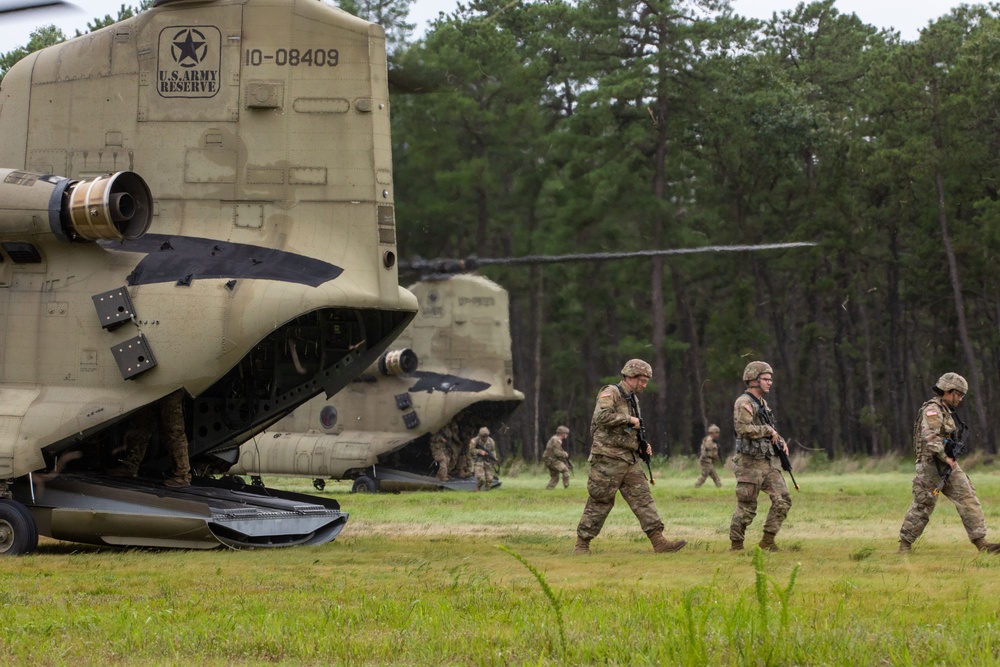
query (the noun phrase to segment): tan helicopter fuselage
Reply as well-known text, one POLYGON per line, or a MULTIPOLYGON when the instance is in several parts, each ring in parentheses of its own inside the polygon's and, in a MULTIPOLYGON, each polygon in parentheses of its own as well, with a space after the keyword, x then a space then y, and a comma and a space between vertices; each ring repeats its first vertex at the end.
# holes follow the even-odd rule
POLYGON ((414 297, 398 286, 384 31, 321 2, 298 0, 171 2, 112 26, 30 55, 8 71, 0 92, 0 207, 0 478, 12 478, 45 467, 47 457, 98 433, 145 405, 183 386, 187 392, 192 455, 233 447, 317 393, 338 391, 370 364, 407 323, 417 305, 414 297), (36 174, 84 179, 125 171, 137 173, 147 184, 153 200, 152 221, 145 235, 132 241, 70 242, 55 232, 52 207, 26 219, 14 193, 36 174), (114 327, 102 328, 105 301, 125 292, 133 312, 114 327))
POLYGON ((418 282, 408 288, 419 298, 419 313, 391 347, 395 350, 412 349, 419 361, 418 371, 408 374, 386 374, 376 364, 330 399, 317 396, 263 434, 244 444, 233 473, 259 475, 289 475, 341 479, 357 476, 376 465, 393 466, 393 453, 416 440, 426 445, 427 437, 461 416, 468 438, 481 426, 506 417, 524 400, 524 394, 514 388, 513 379, 508 292, 483 276, 461 274, 418 282))

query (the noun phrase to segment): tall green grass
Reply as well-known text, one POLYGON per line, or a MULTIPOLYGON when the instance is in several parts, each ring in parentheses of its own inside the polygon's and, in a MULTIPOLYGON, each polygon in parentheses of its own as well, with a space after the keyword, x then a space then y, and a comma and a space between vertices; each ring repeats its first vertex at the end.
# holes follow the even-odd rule
MULTIPOLYGON (((653 493, 670 539, 686 538, 690 545, 679 553, 657 555, 620 498, 589 556, 572 556, 576 527, 587 495, 581 465, 569 489, 544 490, 548 475, 526 469, 490 493, 427 492, 393 495, 350 495, 347 485, 330 483, 323 495, 336 497, 352 516, 343 534, 331 545, 280 550, 195 552, 100 548, 43 540, 37 555, 0 559, 0 663, 26 665, 425 665, 545 665, 568 664, 651 665, 994 665, 1000 652, 1000 621, 995 601, 1000 593, 1000 556, 979 555, 968 542, 953 506, 942 498, 926 533, 908 557, 895 555, 897 532, 910 499, 910 474, 891 470, 870 474, 805 470, 778 542, 786 551, 729 553, 728 526, 734 503, 731 473, 722 489, 692 487, 698 468, 674 469, 660 464, 653 493)), ((1000 527, 1000 476, 985 467, 971 474, 991 524, 1000 527)), ((757 542, 769 502, 763 496, 746 544, 757 542)), ((281 486, 308 491, 309 480, 281 480, 281 486)))

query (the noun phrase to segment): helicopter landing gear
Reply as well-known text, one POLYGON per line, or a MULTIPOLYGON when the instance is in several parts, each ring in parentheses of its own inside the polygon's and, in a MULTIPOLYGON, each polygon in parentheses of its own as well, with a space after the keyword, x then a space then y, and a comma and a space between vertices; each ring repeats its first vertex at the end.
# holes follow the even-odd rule
POLYGON ((27 507, 16 501, 8 499, 0 499, 0 555, 24 555, 32 552, 37 548, 38 542, 37 524, 27 507))
POLYGON ((325 480, 319 478, 313 479, 313 485, 316 490, 321 491, 325 490, 325 480))
POLYGON ((352 488, 352 493, 376 493, 378 490, 375 480, 367 476, 360 476, 354 480, 352 488))

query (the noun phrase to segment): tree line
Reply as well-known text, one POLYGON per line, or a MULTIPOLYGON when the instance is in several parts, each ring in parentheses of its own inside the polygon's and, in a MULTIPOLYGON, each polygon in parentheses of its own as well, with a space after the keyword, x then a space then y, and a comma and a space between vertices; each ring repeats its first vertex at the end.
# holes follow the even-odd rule
POLYGON ((1000 6, 962 5, 933 22, 913 42, 839 12, 833 0, 802 4, 767 21, 747 20, 721 0, 547 0, 541 1, 475 0, 440 18, 416 40, 406 22, 409 0, 344 5, 349 10, 384 24, 390 37, 390 83, 399 253, 404 257, 494 257, 808 241, 813 247, 482 270, 510 291, 515 383, 528 397, 498 441, 505 454, 538 460, 542 444, 560 422, 569 426, 583 455, 596 392, 633 356, 650 361, 655 374, 641 402, 658 454, 693 453, 710 423, 721 425, 725 445, 744 366, 751 360, 767 360, 776 371, 770 402, 793 445, 834 456, 909 453, 913 419, 936 379, 947 370, 962 373, 971 384, 963 415, 972 428, 972 446, 994 453, 1000 420, 988 407, 1000 398, 1000 212, 997 162, 1000 158, 1000 6))

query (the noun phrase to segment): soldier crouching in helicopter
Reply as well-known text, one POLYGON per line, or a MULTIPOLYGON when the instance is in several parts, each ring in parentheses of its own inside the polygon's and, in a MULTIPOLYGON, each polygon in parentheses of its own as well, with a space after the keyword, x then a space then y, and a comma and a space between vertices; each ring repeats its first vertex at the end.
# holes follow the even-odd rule
POLYGON ((494 465, 498 464, 495 441, 491 438, 489 429, 485 426, 480 428, 477 438, 473 438, 468 445, 474 460, 474 471, 477 482, 477 493, 485 486, 486 491, 491 490, 494 476, 494 465))
POLYGON ((167 449, 173 459, 173 475, 163 482, 164 486, 179 488, 190 486, 191 480, 188 445, 185 431, 182 400, 183 390, 179 389, 159 401, 136 413, 131 419, 124 437, 125 455, 120 465, 108 471, 112 476, 136 477, 145 454, 154 429, 158 426, 162 429, 167 449))

